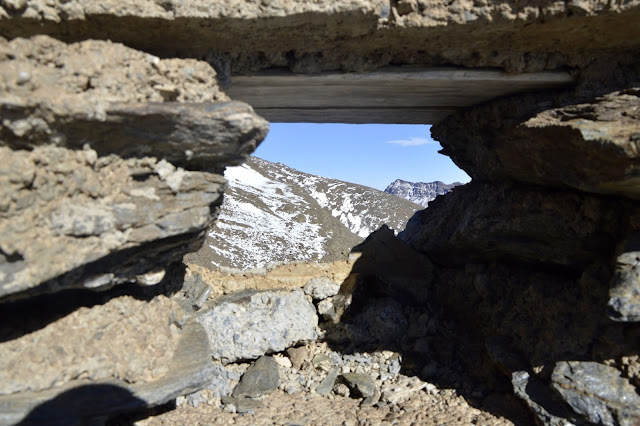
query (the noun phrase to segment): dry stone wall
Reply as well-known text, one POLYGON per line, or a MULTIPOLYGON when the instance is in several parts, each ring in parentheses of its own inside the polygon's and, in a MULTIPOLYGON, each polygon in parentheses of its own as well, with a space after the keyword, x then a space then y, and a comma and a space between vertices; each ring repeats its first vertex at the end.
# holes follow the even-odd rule
POLYGON ((567 91, 516 96, 498 100, 451 115, 431 130, 447 154, 473 177, 473 182, 438 199, 413 217, 401 237, 413 247, 431 257, 437 265, 431 291, 476 338, 486 360, 483 367, 468 369, 486 380, 496 380, 496 387, 512 388, 544 424, 633 424, 638 422, 638 350, 637 295, 640 288, 637 273, 638 200, 640 107, 637 50, 614 58, 596 60, 581 71, 577 86, 567 91))
POLYGON ((164 59, 105 40, 86 40, 71 45, 41 34, 28 38, 0 39, 0 182, 2 197, 0 212, 0 289, 3 322, 0 353, 3 375, 0 396, 0 424, 57 422, 108 417, 116 413, 163 404, 207 384, 213 367, 205 331, 192 317, 188 300, 181 297, 167 298, 178 290, 183 278, 182 256, 198 249, 217 214, 226 182, 221 174, 225 166, 240 164, 266 136, 269 124, 244 103, 230 101, 218 86, 215 70, 209 64, 192 59, 164 59))
MULTIPOLYGON (((639 281, 640 185, 639 2, 569 1, 544 2, 383 0, 319 1, 84 1, 1 0, 0 5, 0 267, 0 359, 4 376, 0 389, 0 423, 57 421, 71 417, 95 420, 164 403, 206 387, 224 370, 212 363, 209 337, 225 323, 203 282, 184 272, 183 254, 197 250, 217 213, 225 185, 220 171, 243 160, 265 137, 269 125, 246 104, 232 101, 222 92, 234 75, 279 67, 302 73, 325 71, 366 71, 389 65, 491 67, 513 72, 568 69, 579 83, 573 88, 508 97, 455 113, 432 129, 446 153, 475 180, 440 198, 414 217, 401 237, 421 254, 401 257, 377 248, 371 256, 382 255, 384 272, 362 259, 337 294, 322 301, 323 317, 336 326, 330 333, 347 345, 364 328, 368 343, 415 347, 414 364, 424 364, 423 375, 435 374, 427 360, 461 358, 468 371, 496 391, 516 395, 542 424, 637 424, 640 381, 638 306, 639 281), (443 332, 415 312, 415 304, 457 323, 461 332, 443 332), (402 335, 412 322, 430 332, 402 335), (424 337, 432 333, 447 335, 436 343, 424 337), (30 378, 15 371, 20 365, 34 373, 30 378), (138 357, 140 343, 154 350, 138 357), (370 303, 358 295, 381 294, 370 303), (215 325, 205 331, 208 314, 215 325), (160 344, 168 353, 153 354, 160 344), (426 339, 420 347, 412 338, 426 339)), ((307 312, 313 326, 313 308, 300 292, 272 292, 232 296, 224 309, 245 314, 255 304, 269 315, 271 301, 298 299, 283 308, 307 312)), ((315 339, 315 331, 306 330, 265 352, 315 339)))

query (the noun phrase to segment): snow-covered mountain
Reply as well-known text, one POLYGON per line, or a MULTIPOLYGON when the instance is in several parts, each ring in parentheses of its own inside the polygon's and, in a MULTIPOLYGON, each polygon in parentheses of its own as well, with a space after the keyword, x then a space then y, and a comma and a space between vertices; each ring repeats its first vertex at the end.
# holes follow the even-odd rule
POLYGON ((386 188, 384 192, 395 195, 427 208, 429 202, 434 200, 439 195, 445 194, 454 188, 463 184, 457 182, 450 184, 446 184, 440 181, 438 181, 427 183, 415 183, 397 179, 386 188))
POLYGON ((278 163, 273 163, 251 156, 243 166, 226 168, 225 176, 229 182, 218 221, 210 230, 204 246, 199 252, 189 255, 186 260, 210 267, 256 268, 275 262, 306 261, 330 261, 342 258, 356 245, 384 223, 396 230, 403 230, 408 220, 421 206, 368 187, 303 173, 278 163))

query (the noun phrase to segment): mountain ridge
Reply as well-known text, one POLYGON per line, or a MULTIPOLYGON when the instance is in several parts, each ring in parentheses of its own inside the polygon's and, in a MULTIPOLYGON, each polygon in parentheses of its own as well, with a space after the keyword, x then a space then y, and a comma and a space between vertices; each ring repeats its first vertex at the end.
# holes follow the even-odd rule
POLYGON ((445 195, 456 187, 464 184, 457 182, 451 184, 447 184, 441 181, 425 182, 416 182, 418 183, 397 179, 389 185, 383 192, 395 195, 399 197, 420 205, 426 208, 430 202, 434 200, 439 195, 445 195))
POLYGON ((225 171, 228 187, 218 220, 209 231, 204 245, 199 251, 186 257, 186 261, 210 268, 227 267, 239 269, 260 268, 275 263, 302 261, 334 261, 342 258, 372 232, 384 224, 398 231, 402 230, 411 216, 423 207, 416 204, 370 187, 305 173, 279 163, 274 163, 255 157, 249 157, 244 165, 229 168, 225 171))

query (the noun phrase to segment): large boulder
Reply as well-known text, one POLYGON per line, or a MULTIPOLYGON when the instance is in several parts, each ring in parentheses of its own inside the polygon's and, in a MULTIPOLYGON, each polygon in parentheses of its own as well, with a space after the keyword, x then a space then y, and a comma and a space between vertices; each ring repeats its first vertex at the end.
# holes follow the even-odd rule
MULTIPOLYGON (((638 111, 640 104, 640 87, 630 87, 625 89, 607 93, 588 102, 576 102, 564 101, 565 105, 540 110, 545 103, 539 96, 517 98, 454 115, 433 129, 434 136, 442 141, 444 154, 448 155, 476 180, 507 180, 546 186, 572 188, 587 192, 622 195, 640 200, 640 132, 640 115, 638 111)), ((633 75, 638 70, 629 69, 625 71, 633 75)))
POLYGON ((564 66, 581 67, 590 63, 595 55, 614 54, 639 48, 640 30, 636 24, 639 7, 638 2, 568 1, 541 2, 532 0, 517 2, 502 0, 483 1, 353 0, 325 1, 254 0, 229 2, 200 0, 128 1, 111 0, 99 2, 89 0, 12 0, 0 3, 0 35, 11 37, 47 34, 69 41, 88 39, 109 39, 166 56, 186 55, 208 58, 228 78, 231 71, 241 73, 276 67, 287 67, 293 71, 305 73, 327 70, 364 71, 392 64, 455 65, 470 67, 492 67, 517 72, 557 69, 564 66))
POLYGON ((575 268, 581 268, 599 258, 611 256, 628 222, 629 203, 611 198, 581 194, 573 191, 553 190, 522 186, 478 182, 474 181, 432 201, 428 209, 416 213, 399 236, 413 248, 446 264, 465 263, 472 259, 478 261, 503 261, 552 264, 575 268))
POLYGON ((300 288, 292 291, 282 290, 252 291, 250 290, 219 297, 208 303, 197 315, 197 320, 205 329, 209 338, 213 358, 226 363, 244 359, 254 359, 268 353, 280 352, 292 346, 313 341, 317 338, 316 328, 318 321, 315 308, 300 288))

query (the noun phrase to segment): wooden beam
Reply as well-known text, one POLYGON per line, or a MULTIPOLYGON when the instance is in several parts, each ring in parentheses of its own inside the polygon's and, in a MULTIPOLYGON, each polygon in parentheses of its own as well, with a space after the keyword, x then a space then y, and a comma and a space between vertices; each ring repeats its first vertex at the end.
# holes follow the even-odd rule
POLYGON ((560 72, 549 72, 522 74, 508 74, 500 71, 445 68, 402 68, 381 69, 370 73, 329 73, 306 75, 272 71, 250 76, 234 76, 228 94, 234 99, 247 102, 268 120, 276 122, 314 122, 435 124, 457 109, 482 103, 498 97, 516 93, 544 90, 573 84, 573 79, 569 74, 560 72))

